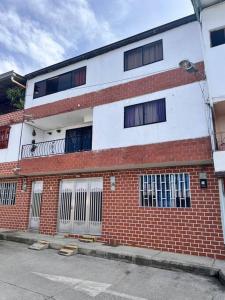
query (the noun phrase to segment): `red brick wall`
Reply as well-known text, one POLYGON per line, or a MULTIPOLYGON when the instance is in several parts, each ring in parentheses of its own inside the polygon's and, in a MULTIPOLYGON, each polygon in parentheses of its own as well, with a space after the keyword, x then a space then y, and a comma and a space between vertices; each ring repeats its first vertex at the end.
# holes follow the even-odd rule
POLYGON ((84 152, 80 152, 69 154, 46 157, 27 159, 22 160, 20 163, 21 170, 19 172, 23 175, 51 174, 81 171, 85 171, 107 170, 119 168, 130 168, 137 165, 140 166, 154 164, 154 165, 165 164, 170 165, 191 163, 196 162, 209 161, 212 159, 211 150, 210 139, 206 136, 205 138, 193 139, 179 141, 167 142, 155 144, 136 146, 96 151, 84 152))
POLYGON ((17 162, 8 162, 6 163, 0 163, 0 178, 3 177, 15 176, 15 172, 14 170, 17 166, 17 162))
MULTIPOLYGON (((113 102, 159 91, 192 83, 204 79, 202 74, 204 74, 204 62, 200 62, 196 64, 200 71, 197 75, 188 73, 185 71, 179 68, 155 74, 139 79, 116 85, 103 89, 101 89, 95 92, 87 93, 82 95, 60 100, 55 102, 37 106, 32 108, 26 109, 24 111, 25 115, 32 115, 33 119, 67 112, 95 106, 113 102)), ((21 123, 23 118, 23 112, 22 110, 0 116, 0 126, 3 125, 17 123, 21 123)), ((38 102, 38 98, 34 100, 38 102)))
MULTIPOLYGON (((213 166, 197 166, 166 168, 160 168, 114 171, 110 172, 79 174, 80 177, 103 177, 104 182, 103 203, 103 223, 102 240, 106 242, 113 241, 126 245, 132 245, 151 248, 166 251, 221 258, 225 258, 225 249, 223 241, 219 199, 218 182, 214 174, 213 166), (170 173, 173 172, 186 172, 190 173, 191 179, 191 208, 143 208, 139 206, 138 180, 140 174, 159 173, 170 173), (200 189, 199 184, 199 172, 206 171, 208 178, 208 189, 200 189), (116 189, 113 193, 110 189, 110 176, 116 176, 116 189)), ((57 226, 58 195, 60 180, 67 178, 76 178, 77 175, 58 175, 34 178, 32 180, 44 180, 44 189, 41 212, 40 233, 55 234, 57 226)), ((20 183, 18 186, 16 204, 14 207, 0 207, 0 227, 16 228, 23 229, 27 228, 29 209, 31 188, 31 178, 29 178, 27 192, 21 192, 20 183)))
POLYGON ((208 166, 203 169, 207 172, 208 180, 208 189, 199 189, 199 172, 203 170, 202 167, 188 167, 161 169, 154 169, 134 171, 135 170, 111 173, 116 177, 116 192, 110 192, 110 176, 108 173, 104 179, 103 231, 103 240, 108 242, 112 240, 116 241, 121 244, 140 246, 166 251, 221 258, 225 258, 225 247, 223 241, 219 199, 218 182, 214 174, 213 166, 208 166), (149 173, 166 173, 169 172, 186 172, 190 173, 191 179, 191 208, 145 208, 139 207, 138 202, 139 197, 138 188, 138 174, 149 173))
POLYGON ((1 179, 0 181, 7 182, 14 181, 12 182, 17 182, 16 202, 15 205, 0 205, 0 228, 5 228, 16 229, 25 230, 28 228, 29 212, 30 203, 31 187, 31 179, 27 179, 27 188, 26 192, 22 191, 22 178, 17 178, 13 179, 1 179))

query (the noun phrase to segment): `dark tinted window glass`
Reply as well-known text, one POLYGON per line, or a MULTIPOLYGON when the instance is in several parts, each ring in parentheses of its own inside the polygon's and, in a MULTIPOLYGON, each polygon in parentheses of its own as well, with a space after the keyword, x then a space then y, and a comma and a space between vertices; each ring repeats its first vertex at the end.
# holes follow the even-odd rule
POLYGON ((211 33, 211 46, 213 47, 218 46, 224 44, 225 44, 225 29, 219 29, 221 30, 216 30, 211 32, 210 35, 211 33))
POLYGON ((35 83, 34 90, 34 96, 32 97, 36 98, 41 97, 45 95, 46 95, 46 81, 42 81, 35 83))
POLYGON ((162 41, 161 41, 147 45, 143 47, 143 63, 144 65, 153 63, 154 62, 159 61, 163 59, 163 52, 162 41))
POLYGON ((87 151, 92 149, 92 126, 87 126, 89 127, 85 127, 67 130, 66 133, 65 152, 68 153, 83 151, 87 151))
POLYGON ((86 67, 83 67, 76 70, 62 74, 58 76, 42 81, 35 83, 34 89, 34 93, 33 98, 36 98, 68 89, 78 86, 86 84, 86 67))
POLYGON ((72 87, 72 74, 70 71, 69 73, 63 74, 59 76, 58 83, 58 91, 62 91, 68 89, 72 87))
POLYGON ((148 64, 150 64, 163 59, 163 44, 162 39, 158 41, 154 42, 128 51, 124 53, 124 70, 127 71, 148 64))
POLYGON ((124 127, 127 128, 137 126, 144 125, 166 121, 166 110, 165 99, 161 99, 153 101, 152 101, 136 105, 129 106, 124 108, 124 127))
POLYGON ((136 48, 138 49, 131 50, 125 53, 125 70, 130 70, 139 67, 143 65, 142 60, 142 48, 136 48))
POLYGON ((72 83, 74 87, 78 86, 83 85, 86 83, 86 67, 82 68, 81 68, 77 70, 73 71, 73 83, 72 83))
POLYGON ((46 81, 46 94, 50 94, 58 92, 58 82, 59 78, 57 77, 53 77, 55 78, 51 78, 46 81))

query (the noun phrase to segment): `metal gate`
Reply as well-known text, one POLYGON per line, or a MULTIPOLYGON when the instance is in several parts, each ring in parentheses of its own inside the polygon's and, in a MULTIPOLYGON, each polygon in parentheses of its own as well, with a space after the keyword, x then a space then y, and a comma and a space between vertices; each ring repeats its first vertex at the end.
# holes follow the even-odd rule
POLYGON ((60 196, 59 215, 59 232, 68 232, 76 234, 86 234, 99 235, 101 234, 102 216, 102 198, 103 182, 101 178, 96 178, 92 179, 66 180, 61 182, 60 196))
POLYGON ((32 184, 32 194, 31 198, 30 217, 30 226, 29 226, 31 230, 37 230, 39 229, 40 219, 41 202, 42 198, 43 186, 43 181, 34 181, 32 184))

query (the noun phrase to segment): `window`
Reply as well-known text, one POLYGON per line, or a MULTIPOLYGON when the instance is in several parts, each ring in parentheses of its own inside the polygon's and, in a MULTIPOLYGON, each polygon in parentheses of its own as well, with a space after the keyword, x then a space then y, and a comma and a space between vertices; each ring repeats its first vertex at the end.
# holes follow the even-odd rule
POLYGON ((155 42, 133 49, 125 52, 124 55, 124 70, 126 71, 143 66, 149 64, 162 60, 163 60, 163 45, 162 40, 160 40, 155 42))
POLYGON ((0 149, 4 149, 8 147, 8 143, 10 130, 10 126, 1 126, 0 129, 0 149))
POLYGON ((165 174, 143 175, 140 178, 140 205, 143 207, 164 207, 187 208, 191 206, 190 199, 190 178, 189 174, 185 173, 175 173, 173 174, 165 174))
POLYGON ((16 192, 16 186, 17 186, 16 182, 0 182, 0 205, 13 205, 15 204, 16 192))
POLYGON ((221 29, 210 32, 211 43, 211 47, 219 46, 220 45, 225 44, 225 28, 224 28, 222 29, 221 29))
POLYGON ((45 81, 36 82, 34 86, 34 93, 33 97, 36 98, 42 97, 46 95, 49 95, 55 93, 75 87, 80 86, 86 84, 86 67, 82 67, 73 71, 65 73, 55 77, 44 80, 45 81))
POLYGON ((88 151, 92 149, 92 126, 87 126, 89 127, 84 127, 73 129, 67 130, 66 133, 65 149, 65 153, 70 153, 84 151, 88 151))
POLYGON ((134 105, 125 107, 124 110, 124 128, 126 128, 144 125, 156 123, 161 122, 165 122, 166 120, 166 108, 165 99, 158 99, 160 100, 156 100, 139 104, 134 105))

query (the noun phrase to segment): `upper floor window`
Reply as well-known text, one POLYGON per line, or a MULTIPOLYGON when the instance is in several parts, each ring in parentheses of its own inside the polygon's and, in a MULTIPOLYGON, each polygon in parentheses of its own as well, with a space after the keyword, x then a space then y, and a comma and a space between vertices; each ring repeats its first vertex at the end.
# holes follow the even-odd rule
POLYGON ((144 125, 166 121, 166 108, 165 99, 158 99, 160 100, 156 100, 139 104, 128 106, 124 108, 124 128, 126 128, 144 125))
POLYGON ((10 130, 10 126, 1 126, 0 129, 0 149, 4 149, 8 147, 9 136, 10 130))
POLYGON ((68 89, 86 84, 86 67, 82 67, 73 71, 58 75, 58 76, 50 78, 46 80, 40 81, 35 83, 34 88, 34 93, 33 97, 36 98, 55 93, 68 89))
POLYGON ((163 44, 162 40, 160 40, 155 42, 133 49, 125 52, 124 55, 124 70, 126 71, 143 66, 149 64, 162 60, 163 60, 163 44))
POLYGON ((211 47, 219 46, 220 45, 225 44, 225 28, 217 30, 215 30, 210 32, 211 43, 211 47))

